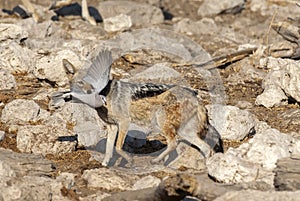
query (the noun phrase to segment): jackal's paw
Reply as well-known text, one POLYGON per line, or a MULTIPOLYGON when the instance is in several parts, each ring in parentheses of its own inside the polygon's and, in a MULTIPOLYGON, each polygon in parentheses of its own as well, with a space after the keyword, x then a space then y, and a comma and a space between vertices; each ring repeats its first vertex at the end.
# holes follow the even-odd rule
POLYGON ((156 164, 160 162, 162 160, 160 158, 157 158, 153 159, 149 162, 152 164, 156 164))
POLYGON ((214 155, 214 153, 215 153, 213 149, 210 149, 210 150, 206 152, 205 157, 206 158, 208 158, 214 155))
POLYGON ((109 159, 104 159, 101 164, 102 166, 107 167, 109 162, 109 159))

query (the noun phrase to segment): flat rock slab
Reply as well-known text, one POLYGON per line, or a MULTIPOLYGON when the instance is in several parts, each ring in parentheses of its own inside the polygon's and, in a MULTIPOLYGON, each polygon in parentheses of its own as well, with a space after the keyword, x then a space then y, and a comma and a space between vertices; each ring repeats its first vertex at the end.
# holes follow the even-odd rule
POLYGON ((299 200, 300 195, 300 191, 292 192, 286 192, 266 191, 268 192, 253 190, 243 190, 241 191, 232 191, 227 193, 222 196, 221 196, 214 200, 215 201, 238 201, 242 200, 253 201, 261 200, 268 201, 280 200, 281 201, 294 201, 299 200))
POLYGON ((50 161, 45 159, 40 155, 29 154, 23 153, 17 153, 6 149, 0 148, 0 163, 2 168, 0 168, 0 177, 3 176, 10 176, 8 177, 17 176, 31 175, 34 176, 44 176, 49 175, 55 171, 55 169, 54 164, 50 161))
POLYGON ((162 12, 159 8, 146 4, 133 2, 131 1, 106 1, 104 2, 100 2, 98 8, 99 11, 104 19, 107 18, 113 17, 121 14, 125 14, 131 17, 133 26, 134 25, 142 26, 161 23, 164 21, 164 17, 162 12))
POLYGON ((85 170, 82 176, 82 178, 86 180, 88 184, 88 186, 94 188, 98 188, 110 190, 114 189, 125 190, 129 190, 132 188, 133 184, 132 182, 137 181, 139 177, 134 175, 135 174, 129 174, 125 172, 118 171, 110 169, 106 169, 101 168, 103 169, 97 169, 85 170))
POLYGON ((275 174, 274 183, 275 188, 282 191, 288 190, 289 191, 293 191, 300 190, 300 155, 294 155, 294 156, 286 158, 279 159, 277 162, 277 166, 274 170, 275 174))

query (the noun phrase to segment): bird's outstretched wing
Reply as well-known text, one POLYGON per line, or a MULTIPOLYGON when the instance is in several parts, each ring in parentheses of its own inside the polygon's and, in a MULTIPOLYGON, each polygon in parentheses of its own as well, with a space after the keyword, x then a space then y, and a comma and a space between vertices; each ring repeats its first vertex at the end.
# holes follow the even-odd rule
POLYGON ((111 52, 108 50, 101 50, 98 55, 92 63, 87 72, 87 73, 83 79, 86 82, 92 85, 95 90, 99 93, 107 84, 109 80, 109 78, 111 67, 112 61, 113 63, 111 52))

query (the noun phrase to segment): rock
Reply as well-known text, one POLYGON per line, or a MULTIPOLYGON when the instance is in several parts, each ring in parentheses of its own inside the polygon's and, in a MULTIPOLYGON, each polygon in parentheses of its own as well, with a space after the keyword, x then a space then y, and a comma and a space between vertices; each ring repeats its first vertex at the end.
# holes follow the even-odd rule
POLYGON ((0 148, 0 178, 5 176, 6 177, 21 177, 26 175, 33 176, 42 176, 51 175, 55 170, 55 168, 52 162, 43 158, 42 156, 38 155, 21 153, 17 153, 6 149, 0 148))
POLYGON ((112 39, 104 41, 100 41, 99 48, 108 48, 112 50, 113 54, 113 58, 115 58, 125 54, 130 51, 145 49, 149 49, 152 51, 156 51, 162 53, 170 58, 174 61, 191 62, 196 61, 201 63, 209 60, 210 56, 202 47, 194 42, 190 39, 172 31, 162 29, 152 28, 147 28, 143 29, 138 29, 131 32, 127 32, 119 34, 118 36, 112 39))
POLYGON ((300 63, 292 60, 284 69, 281 75, 280 84, 281 88, 283 89, 285 93, 293 98, 297 101, 300 102, 300 63))
POLYGON ((63 121, 73 124, 73 132, 77 135, 78 141, 78 147, 86 147, 95 146, 101 139, 105 138, 107 133, 106 128, 106 123, 103 122, 94 108, 92 108, 85 104, 79 103, 71 103, 67 102, 62 108, 61 110, 56 110, 53 116, 60 119, 63 121))
POLYGON ((263 181, 273 186, 274 175, 273 171, 276 166, 276 161, 281 158, 288 157, 293 153, 298 153, 299 140, 288 135, 279 132, 278 130, 270 128, 263 129, 259 127, 257 134, 251 139, 237 148, 230 148, 225 154, 218 153, 207 159, 208 174, 217 179, 218 181, 228 183, 235 183, 255 181, 263 181))
POLYGON ((188 18, 184 18, 174 25, 174 28, 175 32, 184 33, 185 33, 188 35, 194 35, 211 34, 218 31, 218 28, 213 19, 207 18, 202 18, 202 19, 198 21, 194 21, 188 18))
POLYGON ((0 131, 0 143, 5 137, 5 132, 4 131, 0 131))
POLYGON ((20 26, 13 24, 5 24, 1 23, 0 26, 0 42, 12 40, 16 41, 17 43, 21 43, 20 42, 28 37, 28 33, 20 26))
POLYGON ((16 42, 14 41, 13 41, 8 44, 4 45, 1 45, 0 50, 0 58, 1 56, 0 64, 1 68, 8 70, 11 73, 31 73, 35 64, 35 60, 34 57, 33 52, 26 47, 23 47, 16 42))
POLYGON ((298 200, 300 195, 300 191, 292 192, 287 192, 268 191, 248 190, 242 190, 240 191, 232 191, 228 192, 214 200, 217 201, 235 201, 246 200, 253 201, 262 200, 271 201, 278 200, 285 201, 298 200))
POLYGON ((7 71, 9 70, 1 69, 0 67, 0 91, 3 90, 8 90, 15 89, 17 86, 14 76, 7 71))
POLYGON ((132 190, 138 190, 147 188, 156 187, 160 184, 161 180, 159 178, 149 175, 140 179, 133 185, 132 190))
POLYGON ((77 143, 73 138, 74 134, 70 131, 65 128, 60 127, 56 125, 52 126, 46 125, 29 125, 27 126, 23 126, 19 128, 17 135, 17 148, 22 152, 41 154, 43 155, 50 154, 61 154, 70 152, 74 151, 77 143))
POLYGON ((120 15, 104 19, 104 27, 105 31, 109 32, 124 31, 129 29, 132 25, 132 21, 130 16, 124 14, 120 14, 120 15))
POLYGON ((177 71, 170 67, 170 64, 164 63, 157 63, 159 64, 155 64, 149 68, 141 72, 136 74, 128 80, 131 82, 147 82, 157 80, 160 82, 163 80, 164 81, 173 80, 182 76, 177 71))
POLYGON ((237 183, 254 181, 257 177, 258 181, 262 177, 258 177, 258 173, 262 174, 266 174, 266 171, 262 171, 258 164, 254 164, 240 157, 236 156, 238 154, 236 150, 229 149, 225 154, 221 153, 217 153, 207 160, 206 164, 207 166, 209 175, 216 179, 217 181, 227 183, 237 183))
MULTIPOLYGON (((286 104, 287 100, 287 96, 292 98, 299 102, 300 100, 300 65, 297 61, 286 59, 280 59, 268 58, 266 65, 271 70, 268 74, 263 81, 262 87, 265 89, 263 93, 257 97, 256 103, 263 105, 266 107, 271 107, 280 104, 286 104), (269 101, 268 99, 269 96, 269 101)), ((267 61, 265 60, 260 63, 263 64, 267 61)))
POLYGON ((82 178, 86 180, 87 180, 87 185, 92 188, 99 188, 109 190, 115 189, 116 190, 130 190, 132 187, 132 182, 135 182, 138 178, 138 176, 121 171, 117 171, 110 169, 92 169, 90 170, 85 170, 83 173, 82 178))
POLYGON ((100 2, 98 8, 99 11, 104 20, 107 18, 113 17, 118 15, 123 14, 130 16, 132 20, 132 24, 136 26, 145 26, 149 25, 162 23, 164 21, 164 17, 162 12, 159 8, 146 4, 133 2, 131 1, 106 1, 104 2, 100 2))
POLYGON ((125 139, 124 146, 128 146, 126 148, 132 152, 134 152, 134 149, 137 149, 143 147, 147 142, 147 133, 150 132, 146 129, 142 127, 135 124, 131 123, 129 127, 128 133, 125 139))
POLYGON ((32 100, 18 99, 16 99, 5 105, 4 109, 2 110, 1 121, 6 124, 9 125, 23 125, 27 124, 31 121, 32 122, 36 122, 39 118, 40 108, 41 107, 32 100))
MULTIPOLYGON (((52 200, 50 199, 56 200, 69 201, 70 199, 62 195, 61 191, 63 187, 62 183, 48 177, 34 176, 26 176, 19 178, 5 178, 8 179, 0 184, 0 195, 6 200, 32 200, 36 201, 41 200, 52 200)), ((1 179, 3 182, 3 177, 1 179)))
POLYGON ((236 105, 235 106, 241 109, 249 109, 253 107, 252 103, 251 103, 247 101, 237 101, 236 105))
POLYGON ((266 57, 268 58, 261 58, 259 61, 259 66, 263 68, 267 69, 271 71, 276 71, 280 70, 285 66, 293 60, 288 59, 284 59, 271 57, 266 57))
POLYGON ((62 172, 56 177, 56 181, 61 182, 63 186, 64 186, 68 189, 72 189, 70 188, 73 187, 75 184, 75 180, 76 174, 66 172, 62 172))
POLYGON ((233 68, 236 73, 229 74, 228 78, 226 78, 226 80, 233 84, 237 85, 239 84, 243 84, 246 82, 257 82, 258 80, 262 80, 266 77, 266 73, 262 70, 257 68, 252 65, 250 60, 246 58, 247 59, 242 59, 241 61, 237 61, 236 63, 232 65, 233 68))
POLYGON ((290 125, 300 126, 300 109, 291 109, 289 110, 288 110, 278 115, 278 118, 281 120, 283 124, 290 125))
POLYGON ((77 54, 70 50, 62 50, 58 52, 50 54, 49 56, 45 56, 38 60, 35 67, 33 72, 36 77, 40 79, 44 79, 55 83, 59 86, 64 86, 68 84, 69 84, 69 80, 67 76, 64 68, 62 62, 63 59, 67 59, 69 61, 75 66, 80 66, 81 68, 82 63, 77 55, 77 54))
POLYGON ((274 185, 277 190, 284 191, 296 191, 300 189, 300 155, 293 155, 292 157, 284 158, 279 159, 276 164, 277 166, 274 170, 275 174, 274 183, 274 185))
POLYGON ((252 114, 245 110, 241 110, 238 108, 234 106, 227 106, 216 104, 214 105, 207 105, 206 107, 208 110, 209 121, 211 125, 215 127, 215 128, 219 133, 222 139, 231 140, 241 140, 245 138, 251 131, 254 128, 256 120, 252 114))
POLYGON ((244 6, 245 2, 244 0, 226 0, 221 2, 217 0, 204 0, 204 1, 201 5, 198 10, 198 15, 202 17, 209 16, 211 16, 219 14, 223 12, 227 12, 236 13, 242 10, 244 6))
POLYGON ((79 200, 82 201, 91 201, 100 200, 98 201, 102 200, 107 197, 111 195, 110 194, 100 191, 98 191, 94 194, 89 194, 88 196, 80 197, 79 200))
POLYGON ((249 142, 250 146, 248 149, 246 156, 249 161, 261 164, 263 168, 266 168, 267 170, 271 170, 275 168, 275 164, 277 159, 290 156, 290 154, 294 152, 295 147, 297 140, 289 135, 282 133, 275 129, 266 129, 263 133, 259 133, 254 136, 252 141, 249 142))
MULTIPOLYGON (((19 20, 17 24, 23 28, 27 33, 28 31, 28 39, 34 39, 32 38, 43 40, 49 38, 54 39, 58 39, 67 38, 68 34, 56 23, 51 20, 50 19, 39 23, 36 23, 32 18, 28 18, 21 21, 20 22, 19 20)), ((49 9, 45 9, 46 13, 48 10, 49 9)), ((52 13, 53 15, 55 14, 53 13, 52 13)))
POLYGON ((265 88, 263 93, 257 96, 255 103, 257 105, 262 105, 265 107, 270 108, 274 106, 287 105, 288 103, 288 98, 281 88, 275 85, 270 85, 265 88))
POLYGON ((186 144, 182 142, 176 147, 176 151, 171 153, 167 159, 166 161, 168 166, 169 167, 173 169, 182 169, 182 168, 198 170, 200 171, 206 169, 204 158, 201 152, 195 148, 190 145, 186 144), (168 161, 170 161, 169 165, 168 161))

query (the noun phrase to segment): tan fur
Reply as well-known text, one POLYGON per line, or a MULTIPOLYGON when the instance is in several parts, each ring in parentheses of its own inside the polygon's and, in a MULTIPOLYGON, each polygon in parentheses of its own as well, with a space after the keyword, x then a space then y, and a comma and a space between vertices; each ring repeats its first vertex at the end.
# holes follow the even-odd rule
MULTIPOLYGON (((116 101, 113 93, 107 94, 107 105, 108 115, 114 120, 119 134, 108 132, 108 139, 110 139, 110 143, 116 139, 116 151, 127 160, 131 162, 131 159, 122 149, 128 130, 130 122, 144 126, 150 125, 159 129, 160 134, 165 137, 167 144, 167 149, 151 162, 157 163, 165 158, 170 152, 176 148, 177 144, 177 138, 183 138, 195 145, 207 156, 211 154, 211 148, 202 139, 206 136, 207 123, 206 108, 200 104, 196 96, 190 91, 181 87, 175 87, 157 96, 135 100, 125 101, 116 101)), ((107 148, 103 165, 107 165, 114 151, 107 148)), ((108 143, 106 147, 113 147, 112 145, 108 143)))

